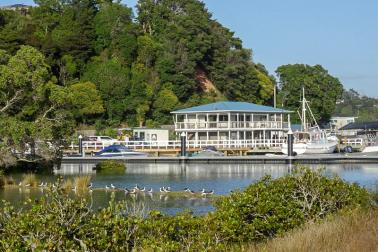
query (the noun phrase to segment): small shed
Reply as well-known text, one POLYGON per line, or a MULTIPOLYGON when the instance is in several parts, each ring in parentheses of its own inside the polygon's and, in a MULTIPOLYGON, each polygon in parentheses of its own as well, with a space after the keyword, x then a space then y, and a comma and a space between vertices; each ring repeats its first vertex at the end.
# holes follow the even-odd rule
POLYGON ((168 129, 152 128, 134 128, 133 131, 133 136, 134 140, 147 141, 160 141, 158 142, 165 141, 169 141, 169 131, 168 129))

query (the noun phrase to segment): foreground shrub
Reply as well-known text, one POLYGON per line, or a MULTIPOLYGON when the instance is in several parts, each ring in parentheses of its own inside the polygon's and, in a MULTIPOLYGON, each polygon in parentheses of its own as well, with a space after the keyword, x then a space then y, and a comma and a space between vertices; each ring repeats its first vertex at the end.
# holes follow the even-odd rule
POLYGON ((341 209, 350 209, 360 207, 368 207, 371 203, 371 196, 368 191, 355 184, 349 184, 338 177, 324 177, 321 170, 313 171, 309 169, 302 168, 297 170, 293 174, 274 180, 268 176, 262 179, 258 182, 249 186, 244 192, 236 192, 227 197, 220 199, 216 204, 217 210, 215 214, 222 235, 227 241, 237 242, 256 241, 266 239, 285 232, 293 228, 301 225, 306 221, 322 218, 329 214, 341 209))
POLYGON ((222 198, 216 204, 217 210, 204 216, 194 216, 188 212, 172 216, 165 216, 154 210, 146 217, 142 207, 128 205, 124 202, 114 204, 114 195, 107 208, 93 211, 90 197, 68 198, 58 180, 58 186, 48 188, 46 197, 36 202, 28 201, 26 206, 21 210, 16 210, 7 203, 0 208, 0 251, 148 251, 227 251, 232 244, 239 244, 250 241, 257 241, 272 237, 299 226, 309 220, 317 220, 340 210, 347 211, 354 208, 362 208, 370 206, 371 198, 367 191, 355 185, 348 184, 336 177, 332 178, 323 177, 320 171, 314 172, 308 169, 301 169, 293 174, 276 180, 266 177, 255 184, 250 186, 243 192, 237 192, 222 198))

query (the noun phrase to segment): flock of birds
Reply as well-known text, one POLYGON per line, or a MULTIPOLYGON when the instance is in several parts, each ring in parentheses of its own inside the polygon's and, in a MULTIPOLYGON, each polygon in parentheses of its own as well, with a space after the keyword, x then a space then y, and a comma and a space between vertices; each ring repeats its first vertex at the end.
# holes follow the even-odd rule
MULTIPOLYGON (((122 190, 127 194, 148 193, 154 193, 153 188, 148 189, 148 190, 144 187, 139 187, 137 183, 132 189, 126 188, 118 188, 111 183, 110 186, 106 185, 104 189, 107 191, 110 190, 122 190)), ((200 191, 196 192, 188 188, 184 188, 182 192, 193 194, 199 194, 203 196, 206 196, 214 194, 214 190, 207 190, 203 189, 200 191)), ((172 192, 171 187, 167 186, 169 187, 160 187, 159 190, 160 193, 168 193, 172 192)), ((48 183, 46 182, 40 182, 42 183, 37 186, 42 189, 48 187, 48 183)), ((90 183, 87 187, 88 190, 91 194, 93 191, 93 183, 90 183)), ((20 181, 19 186, 22 187, 27 187, 27 188, 31 186, 30 184, 23 184, 20 181)), ((76 192, 78 189, 76 186, 72 188, 72 191, 76 192)), ((57 187, 53 182, 52 184, 52 188, 56 188, 57 187)), ((103 189, 101 188, 95 188, 98 189, 103 189)))
MULTIPOLYGON (((106 185, 105 188, 105 190, 122 190, 126 193, 124 194, 129 194, 146 193, 144 192, 150 193, 154 193, 153 188, 148 189, 148 190, 144 187, 139 187, 136 183, 135 187, 131 188, 132 189, 126 188, 118 188, 112 184, 109 185, 111 186, 106 185)), ((189 189, 190 188, 184 188, 184 192, 192 194, 196 194, 198 193, 202 195, 203 196, 211 195, 214 194, 214 190, 210 190, 210 191, 203 189, 201 191, 197 192, 194 191, 189 189)), ((172 192, 171 187, 167 186, 169 187, 160 187, 159 190, 160 193, 168 193, 172 192)), ((92 182, 89 186, 89 188, 92 188, 92 182)))

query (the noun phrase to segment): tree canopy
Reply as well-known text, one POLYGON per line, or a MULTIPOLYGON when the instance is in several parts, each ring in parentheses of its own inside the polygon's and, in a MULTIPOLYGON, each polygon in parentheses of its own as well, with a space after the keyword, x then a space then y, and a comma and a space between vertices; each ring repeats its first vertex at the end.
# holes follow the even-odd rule
MULTIPOLYGON (((305 89, 305 94, 315 118, 320 124, 327 123, 335 109, 336 102, 341 96, 343 91, 343 87, 339 80, 331 75, 320 65, 311 66, 302 64, 296 64, 292 65, 284 65, 277 68, 276 72, 279 79, 279 103, 283 107, 296 111, 300 108, 300 104, 303 86, 305 89)), ((299 121, 299 117, 294 114, 294 120, 299 121)))
POLYGON ((362 122, 370 121, 374 121, 378 120, 378 99, 373 98, 365 95, 360 95, 356 90, 351 89, 349 90, 344 90, 342 97, 338 100, 334 114, 338 116, 353 116, 357 117, 357 121, 364 121, 362 122))
MULTIPOLYGON (((1 141, 0 148, 2 152, 9 154, 5 156, 28 160, 38 157, 49 159, 55 158, 60 153, 55 153, 63 143, 63 139, 70 136, 75 124, 74 117, 92 115, 103 111, 101 99, 93 83, 79 83, 68 87, 57 85, 50 68, 47 64, 44 55, 34 48, 29 46, 21 46, 15 55, 7 55, 4 51, 0 52, 1 57, 0 68, 0 137, 1 141)), ((11 162, 2 160, 6 164, 11 162)))
POLYGON ((88 121, 80 113, 75 112, 76 121, 91 123, 99 119, 104 125, 114 125, 127 122, 130 126, 137 125, 145 125, 147 121, 158 124, 171 123, 170 111, 182 107, 204 103, 209 101, 226 100, 245 101, 268 105, 272 103, 274 80, 262 65, 252 62, 252 50, 243 48, 241 40, 235 37, 232 32, 213 19, 203 2, 196 0, 138 0, 136 16, 129 7, 116 1, 79 0, 75 1, 57 0, 35 0, 36 6, 29 9, 26 13, 6 10, 0 10, 0 48, 13 55, 22 45, 29 45, 38 49, 45 57, 51 76, 58 86, 69 86, 78 82, 85 83, 89 81, 95 84, 104 105, 104 112, 88 121))

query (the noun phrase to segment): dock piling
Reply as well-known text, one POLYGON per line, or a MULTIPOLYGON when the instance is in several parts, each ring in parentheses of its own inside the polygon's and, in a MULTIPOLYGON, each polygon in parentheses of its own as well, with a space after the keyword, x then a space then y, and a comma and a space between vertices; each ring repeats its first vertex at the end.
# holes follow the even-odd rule
POLYGON ((79 154, 80 156, 84 156, 83 145, 83 138, 81 134, 78 136, 79 142, 79 154))
POLYGON ((180 136, 181 144, 181 153, 180 153, 181 155, 179 156, 184 157, 186 157, 186 135, 183 131, 183 134, 182 132, 180 136))

